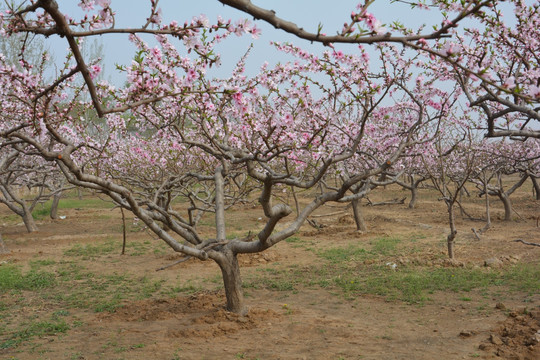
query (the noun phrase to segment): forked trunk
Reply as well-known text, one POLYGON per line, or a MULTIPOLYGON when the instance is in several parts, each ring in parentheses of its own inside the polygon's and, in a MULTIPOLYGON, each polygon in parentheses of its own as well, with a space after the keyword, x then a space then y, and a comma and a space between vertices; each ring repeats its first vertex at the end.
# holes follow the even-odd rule
POLYGON ((355 223, 356 223, 356 227, 358 231, 365 232, 367 231, 367 227, 361 210, 360 204, 360 200, 359 199, 356 199, 352 200, 352 205, 355 223))
POLYGON ((247 308, 245 307, 242 287, 242 283, 237 255, 230 251, 226 251, 220 254, 223 255, 215 260, 221 268, 227 302, 226 309, 231 312, 242 315, 247 314, 247 308))

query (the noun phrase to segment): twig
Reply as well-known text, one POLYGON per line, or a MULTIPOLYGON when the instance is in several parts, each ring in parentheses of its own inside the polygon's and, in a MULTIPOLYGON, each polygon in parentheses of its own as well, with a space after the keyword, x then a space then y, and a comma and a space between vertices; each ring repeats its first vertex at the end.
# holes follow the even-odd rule
POLYGON ((368 199, 369 204, 367 205, 372 206, 390 205, 399 204, 404 204, 405 201, 407 197, 404 197, 401 199, 396 198, 391 200, 373 203, 368 199))
POLYGON ((515 210, 512 206, 512 211, 522 220, 526 220, 515 210))
POLYGON ((173 266, 186 261, 190 259, 193 256, 187 256, 173 263, 162 267, 155 270, 158 271, 164 270, 166 269, 173 266))
POLYGON ((341 210, 343 211, 339 211, 331 213, 325 214, 315 215, 311 215, 312 218, 315 218, 324 217, 336 215, 349 212, 346 210, 341 210))
POLYGON ((123 255, 125 254, 126 242, 126 224, 124 211, 122 207, 120 207, 121 211, 122 219, 123 228, 122 226, 123 232, 123 239, 121 255, 123 255))
POLYGON ((307 221, 309 224, 310 225, 316 229, 319 230, 326 226, 327 225, 321 224, 320 224, 314 220, 310 219, 307 219, 307 221))
POLYGON ((471 228, 471 229, 478 241, 480 241, 481 240, 480 235, 475 228, 471 228))
POLYGON ((540 247, 540 244, 539 243, 535 243, 527 242, 521 239, 515 239, 517 240, 513 240, 513 242, 520 242, 526 245, 535 246, 536 246, 540 247))

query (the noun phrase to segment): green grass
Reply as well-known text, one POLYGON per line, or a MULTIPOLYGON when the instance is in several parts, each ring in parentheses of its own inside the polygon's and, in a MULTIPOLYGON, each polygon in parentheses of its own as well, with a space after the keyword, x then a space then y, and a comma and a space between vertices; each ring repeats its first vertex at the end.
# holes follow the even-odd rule
MULTIPOLYGON (((58 207, 59 210, 64 209, 89 209, 93 208, 104 209, 110 209, 114 207, 114 203, 106 201, 94 197, 88 198, 84 198, 80 200, 76 197, 67 197, 65 198, 61 198, 58 207)), ((32 213, 32 215, 36 220, 40 220, 46 217, 50 214, 52 203, 52 199, 49 199, 48 201, 41 204, 36 207, 32 213)))
MULTIPOLYGON (((7 298, 0 303, 0 317, 2 324, 0 328, 0 349, 14 348, 24 343, 30 343, 34 337, 51 336, 64 333, 72 327, 80 326, 80 321, 72 315, 74 309, 87 309, 94 312, 113 312, 123 305, 125 301, 134 301, 170 293, 171 289, 164 289, 164 280, 151 278, 146 276, 137 277, 114 273, 110 274, 97 274, 88 270, 78 261, 64 261, 56 262, 49 260, 36 260, 31 263, 30 270, 23 272, 21 266, 9 265, 0 265, 0 293, 7 293, 7 298), (34 308, 36 303, 43 304, 54 304, 55 310, 51 311, 50 318, 45 321, 31 310, 27 312, 21 310, 34 308), (15 315, 18 323, 12 322, 15 315)), ((183 288, 178 288, 177 291, 188 291, 183 288)))
POLYGON ((0 290, 38 290, 53 287, 56 283, 55 274, 50 272, 35 270, 31 270, 24 274, 20 268, 12 265, 4 265, 0 267, 0 290))
POLYGON ((383 238, 379 238, 372 241, 371 242, 373 248, 372 251, 373 254, 378 254, 386 256, 395 254, 397 249, 397 245, 402 241, 398 238, 384 237, 383 238))
POLYGON ((502 285, 505 281, 498 274, 477 269, 469 269, 443 268, 426 270, 422 268, 407 268, 396 272, 384 266, 376 266, 363 273, 355 273, 349 272, 333 278, 334 285, 338 287, 347 295, 371 294, 383 296, 390 300, 399 300, 411 303, 422 303, 429 300, 429 295, 437 291, 468 292, 474 289, 502 285))
POLYGON ((373 254, 365 249, 354 245, 351 245, 345 248, 332 248, 328 249, 318 252, 318 256, 328 261, 333 264, 342 264, 347 262, 358 261, 362 261, 368 258, 373 257, 373 254))
MULTIPOLYGON (((381 296, 390 301, 402 301, 412 304, 422 304, 431 299, 431 295, 437 292, 449 292, 466 294, 476 289, 494 294, 498 291, 501 297, 508 290, 523 292, 532 295, 540 293, 540 264, 522 264, 504 269, 498 272, 482 268, 428 268, 420 266, 398 266, 396 271, 385 264, 394 257, 402 254, 406 249, 400 249, 403 240, 393 237, 375 238, 367 243, 350 245, 345 247, 334 247, 314 252, 323 260, 323 264, 316 264, 301 269, 294 267, 287 269, 261 268, 255 276, 248 276, 244 282, 245 287, 258 288, 262 287, 278 291, 297 291, 300 286, 339 289, 339 293, 350 299, 367 294, 381 296)), ((471 301, 470 296, 461 295, 462 301, 471 301)), ((293 245, 301 240, 293 240, 293 245)))
MULTIPOLYGON (((122 244, 120 240, 108 240, 104 242, 98 242, 90 244, 76 244, 64 251, 64 256, 75 257, 80 257, 85 260, 97 258, 104 255, 117 254, 121 254, 122 244)), ((163 254, 167 248, 163 243, 152 244, 151 242, 147 241, 142 242, 138 241, 128 241, 126 243, 126 255, 133 256, 139 256, 153 252, 155 254, 163 254)))
POLYGON ((73 257, 94 258, 104 255, 115 253, 120 253, 121 249, 121 241, 110 241, 100 243, 92 244, 76 244, 70 248, 64 251, 64 255, 73 257))

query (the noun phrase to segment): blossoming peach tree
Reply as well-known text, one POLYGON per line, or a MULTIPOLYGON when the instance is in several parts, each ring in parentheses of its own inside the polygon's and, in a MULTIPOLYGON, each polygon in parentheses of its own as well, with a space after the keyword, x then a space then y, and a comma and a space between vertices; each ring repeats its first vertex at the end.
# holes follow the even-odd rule
POLYGON ((406 50, 387 45, 396 42, 410 46, 447 36, 450 29, 491 2, 467 2, 454 6, 455 17, 429 33, 412 32, 397 24, 386 29, 367 9, 371 2, 359 5, 339 35, 328 36, 320 32, 307 33, 244 0, 222 2, 302 37, 327 44, 338 42, 379 44, 380 61, 370 61, 368 53, 362 46, 354 56, 332 49, 318 56, 290 44, 273 43, 274 50, 290 55, 291 61, 272 66, 264 63, 257 75, 248 76, 244 70, 248 55, 242 58, 231 75, 223 79, 207 76, 208 69, 220 62, 214 46, 232 35, 259 34, 257 27, 247 20, 235 22, 219 19, 213 25, 203 15, 183 23, 163 24, 157 1, 151 0, 148 21, 140 27, 121 29, 115 27, 114 13, 109 0, 84 0, 79 3, 86 15, 77 20, 63 13, 55 0, 36 0, 0 14, 1 36, 22 33, 46 36, 60 35, 68 43, 70 52, 55 75, 30 71, 31 64, 24 62, 24 43, 21 49, 21 69, 0 68, 2 107, 16 110, 2 113, 0 129, 2 147, 9 148, 13 142, 24 143, 45 160, 56 164, 71 184, 99 191, 136 216, 154 233, 176 251, 197 259, 215 261, 222 270, 228 310, 245 314, 237 254, 263 251, 294 234, 315 210, 329 201, 351 201, 363 194, 354 191, 354 186, 393 169, 408 148, 429 140, 430 135, 422 131, 448 114, 451 105, 442 93, 416 79, 413 69, 420 61, 406 50), (117 70, 125 74, 125 86, 117 87, 99 79, 100 59, 84 58, 81 48, 83 38, 124 32, 137 49, 131 64, 118 66, 117 70), (254 192, 258 193, 264 225, 246 238, 228 237, 224 213, 228 208, 254 192), (310 189, 320 185, 321 190, 294 215, 292 209, 275 197, 284 187, 310 189), (214 238, 203 237, 198 230, 195 212, 210 212, 215 216, 216 230, 214 238), (172 206, 172 198, 183 195, 190 201, 189 209, 184 214, 172 206), (346 174, 336 186, 326 186, 324 178, 346 174), (141 34, 154 34, 155 44, 147 43, 141 34), (92 110, 99 118, 91 120, 87 115, 92 110))

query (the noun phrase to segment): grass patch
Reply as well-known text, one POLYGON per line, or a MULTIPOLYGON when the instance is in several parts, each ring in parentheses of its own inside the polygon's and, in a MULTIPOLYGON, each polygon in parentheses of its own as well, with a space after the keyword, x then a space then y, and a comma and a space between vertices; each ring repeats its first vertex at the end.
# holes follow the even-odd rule
POLYGON ((253 289, 265 288, 280 291, 297 291, 297 285, 303 281, 305 274, 302 274, 298 269, 294 268, 284 269, 263 268, 259 270, 262 275, 253 275, 246 278, 243 283, 243 288, 255 288, 253 289))
POLYGON ((103 243, 93 244, 76 244, 72 247, 64 251, 64 256, 77 256, 82 257, 87 259, 91 258, 95 258, 99 256, 104 255, 110 254, 114 252, 120 253, 121 249, 121 243, 113 241, 108 241, 103 243))
POLYGON ((333 264, 342 264, 347 262, 356 261, 362 261, 370 257, 372 257, 372 253, 363 248, 353 245, 351 245, 346 248, 334 248, 328 249, 318 252, 318 256, 319 256, 333 264))
POLYGON ((518 264, 509 269, 510 270, 503 274, 504 281, 512 284, 513 288, 518 291, 522 291, 528 293, 529 295, 540 294, 540 263, 535 264, 518 264))
MULTIPOLYGON (((260 269, 256 275, 247 278, 244 284, 246 288, 266 288, 278 291, 296 291, 299 285, 340 290, 340 294, 352 299, 367 294, 380 296, 392 301, 398 300, 413 304, 421 304, 430 300, 430 295, 440 291, 466 294, 473 290, 488 291, 496 296, 504 296, 505 291, 512 290, 527 293, 531 295, 540 293, 540 264, 521 264, 498 271, 481 268, 427 268, 419 266, 398 267, 397 271, 385 265, 385 258, 399 254, 400 238, 385 237, 376 239, 365 245, 353 245, 322 250, 316 254, 327 263, 320 265, 313 265, 300 269, 292 267, 284 270, 268 268, 260 269)), ((463 301, 471 301, 470 296, 463 295, 459 298, 463 301)))
POLYGON ((57 264, 56 263, 56 261, 51 259, 45 259, 41 260, 33 260, 29 263, 31 268, 34 269, 38 269, 43 266, 48 266, 57 264))
MULTIPOLYGON (((531 295, 540 293, 540 285, 537 280, 540 275, 540 266, 531 264, 524 264, 513 267, 502 272, 495 272, 482 269, 448 268, 427 269, 419 267, 408 267, 395 271, 386 266, 376 265, 367 267, 361 272, 355 269, 347 269, 344 265, 334 270, 333 276, 319 280, 319 286, 324 287, 332 285, 341 289, 347 297, 353 297, 364 294, 370 294, 383 296, 389 300, 399 300, 409 303, 421 304, 430 299, 429 295, 437 291, 449 291, 457 293, 466 293, 476 289, 485 289, 505 287, 518 291, 527 292, 531 295)), ((470 301, 469 297, 463 296, 463 301, 470 301)))
POLYGON ((388 237, 384 237, 382 238, 376 239, 371 242, 372 246, 372 254, 378 254, 386 256, 396 254, 397 245, 400 243, 400 239, 396 238, 388 237))
POLYGON ((9 265, 0 267, 0 290, 38 290, 53 287, 56 283, 55 274, 49 272, 36 270, 31 270, 24 275, 19 267, 9 265))
POLYGON ((437 291, 468 292, 474 289, 501 285, 503 281, 498 274, 477 269, 467 269, 441 268, 428 271, 422 268, 407 268, 399 271, 395 271, 383 266, 370 267, 364 274, 352 273, 345 273, 333 278, 334 284, 345 292, 349 296, 357 294, 371 294, 383 296, 390 300, 399 300, 411 303, 422 303, 429 300, 429 295, 437 291))
POLYGON ((350 245, 346 248, 338 247, 327 249, 317 252, 317 255, 333 264, 337 264, 361 262, 371 259, 375 259, 382 256, 390 256, 396 254, 398 245, 401 241, 399 238, 384 237, 382 238, 375 239, 370 242, 371 249, 367 249, 359 245, 350 245))
MULTIPOLYGON (((108 202, 95 197, 79 199, 76 197, 66 197, 61 199, 58 205, 58 210, 65 209, 89 209, 93 208, 104 209, 110 209, 114 207, 114 205, 112 202, 108 202)), ((52 204, 52 198, 47 201, 39 205, 32 213, 33 219, 40 220, 49 216, 51 210, 52 204)))

